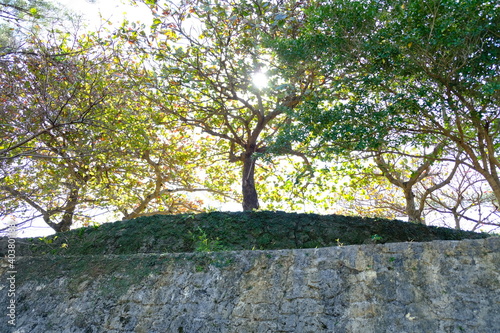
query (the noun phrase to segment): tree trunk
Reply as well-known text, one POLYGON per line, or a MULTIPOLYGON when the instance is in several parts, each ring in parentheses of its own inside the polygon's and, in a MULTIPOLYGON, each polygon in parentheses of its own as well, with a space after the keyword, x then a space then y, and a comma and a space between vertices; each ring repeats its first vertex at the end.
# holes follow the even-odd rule
POLYGON ((403 188, 406 201, 406 212, 408 216, 408 221, 414 223, 421 224, 425 224, 421 217, 421 210, 416 208, 415 197, 410 185, 410 187, 407 188, 403 188))
POLYGON ((80 190, 78 187, 74 187, 71 191, 68 197, 68 203, 64 209, 64 213, 60 223, 50 225, 57 233, 62 232, 69 231, 73 223, 73 219, 74 213, 78 204, 79 198, 79 194, 80 190))
POLYGON ((453 208, 453 213, 455 224, 455 229, 457 230, 461 230, 460 219, 459 213, 458 215, 455 208, 454 210, 453 208))
POLYGON ((259 208, 258 195, 255 186, 254 171, 255 173, 255 160, 253 157, 253 152, 247 152, 244 156, 243 164, 242 185, 243 202, 242 205, 244 211, 251 211, 259 208))
MULTIPOLYGON (((378 167, 390 183, 402 189, 403 191, 406 202, 406 212, 409 222, 420 224, 425 224, 421 217, 423 206, 418 208, 415 201, 415 195, 412 190, 413 185, 417 182, 418 179, 430 165, 430 160, 428 159, 419 167, 409 181, 402 181, 398 176, 391 173, 389 164, 385 161, 380 151, 379 154, 374 157, 378 167)), ((440 145, 434 149, 435 154, 438 150, 440 145)))
MULTIPOLYGON (((493 203, 497 209, 499 212, 500 210, 500 181, 496 175, 496 172, 492 172, 492 174, 489 174, 483 171, 483 175, 490 186, 492 190, 494 196, 497 202, 497 204, 493 203)), ((492 169, 493 168, 497 167, 494 165, 492 165, 492 169)))

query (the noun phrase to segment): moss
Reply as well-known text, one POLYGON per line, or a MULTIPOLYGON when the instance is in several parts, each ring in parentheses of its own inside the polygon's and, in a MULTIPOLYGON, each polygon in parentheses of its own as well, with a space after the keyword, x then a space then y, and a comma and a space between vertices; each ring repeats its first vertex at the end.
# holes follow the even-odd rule
MULTIPOLYGON (((41 239, 23 239, 18 241, 16 250, 18 255, 40 256, 52 255, 84 255, 179 252, 191 252, 202 249, 199 241, 206 241, 206 250, 235 250, 308 248, 336 246, 339 239, 343 245, 374 243, 373 235, 377 235, 376 243, 381 243, 413 241, 418 242, 438 240, 457 240, 471 238, 486 238, 490 235, 444 228, 430 227, 394 220, 352 217, 335 215, 298 214, 294 213, 259 211, 261 212, 215 212, 198 214, 160 215, 104 224, 98 227, 81 228, 41 239)), ((0 247, 0 255, 4 256, 7 247, 0 247)))

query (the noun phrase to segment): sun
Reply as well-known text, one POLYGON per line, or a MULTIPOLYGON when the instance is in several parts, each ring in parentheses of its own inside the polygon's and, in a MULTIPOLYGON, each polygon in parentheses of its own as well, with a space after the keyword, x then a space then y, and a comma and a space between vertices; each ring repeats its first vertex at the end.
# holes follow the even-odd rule
POLYGON ((253 72, 252 79, 253 85, 258 89, 263 89, 267 87, 268 85, 268 78, 265 72, 261 71, 259 71, 254 73, 253 72))

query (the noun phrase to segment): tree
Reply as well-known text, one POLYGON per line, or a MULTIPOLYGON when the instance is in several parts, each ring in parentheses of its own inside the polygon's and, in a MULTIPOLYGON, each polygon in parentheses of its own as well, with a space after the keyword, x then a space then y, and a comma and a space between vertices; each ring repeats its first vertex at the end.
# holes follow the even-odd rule
POLYGON ((449 155, 450 162, 445 163, 441 161, 445 144, 441 144, 429 149, 417 149, 413 147, 399 147, 395 148, 381 147, 375 150, 357 151, 349 151, 347 155, 337 153, 332 160, 329 153, 325 153, 321 158, 326 160, 322 172, 323 178, 330 177, 329 182, 336 184, 328 190, 335 205, 343 207, 339 212, 350 215, 373 216, 392 218, 406 216, 410 222, 425 224, 430 221, 426 220, 429 198, 451 182, 461 161, 455 156, 449 155))
POLYGON ((434 147, 431 152, 412 156, 401 148, 395 151, 384 152, 380 149, 372 155, 374 161, 382 176, 386 178, 391 184, 399 188, 403 193, 405 200, 405 212, 410 222, 425 224, 422 214, 426 208, 427 198, 434 193, 450 183, 454 176, 461 162, 457 155, 454 159, 454 164, 450 172, 438 182, 434 181, 428 186, 424 185, 428 178, 435 178, 435 174, 443 174, 443 170, 431 170, 442 154, 443 149, 447 146, 443 141, 434 147), (423 187, 417 198, 415 191, 418 186, 423 187), (392 161, 387 160, 388 156, 392 161))
MULTIPOLYGON (((186 130, 173 121, 169 126, 157 126, 161 122, 168 122, 140 93, 142 86, 133 85, 122 73, 117 58, 124 62, 125 56, 100 47, 98 36, 86 35, 80 40, 71 38, 65 33, 53 35, 46 43, 34 38, 31 50, 12 56, 10 62, 4 62, 0 95, 3 101, 0 116, 3 133, 0 160, 1 180, 0 191, 2 216, 17 215, 26 223, 39 216, 57 232, 68 230, 75 222, 84 221, 95 210, 121 213, 123 218, 128 219, 158 211, 173 213, 196 210, 200 204, 183 196, 185 192, 207 190, 196 183, 194 157, 205 149, 202 144, 194 145, 186 130)), ((129 71, 136 67, 135 78, 146 77, 147 73, 139 69, 130 58, 128 63, 129 71)))
MULTIPOLYGON (((468 1, 366 1, 317 1, 307 9, 307 20, 301 31, 301 38, 293 41, 278 39, 274 46, 287 64, 321 62, 325 74, 334 77, 329 88, 324 90, 322 96, 303 105, 294 116, 296 121, 286 135, 300 142, 307 140, 335 152, 364 151, 388 146, 396 148, 407 145, 415 147, 433 147, 444 141, 452 143, 467 156, 467 166, 475 170, 486 179, 498 202, 500 198, 499 157, 500 138, 499 77, 499 8, 494 2, 482 0, 468 1)), ((379 159, 379 165, 384 169, 385 162, 379 159)))
MULTIPOLYGON (((186 125, 195 127, 217 139, 212 149, 224 153, 229 161, 241 164, 242 207, 245 211, 260 208, 255 182, 256 162, 259 155, 266 153, 279 128, 288 121, 287 112, 306 99, 319 83, 315 72, 307 68, 295 73, 294 78, 284 76, 281 68, 270 49, 266 47, 267 40, 273 37, 294 38, 297 26, 300 22, 302 8, 294 1, 275 3, 260 0, 239 2, 227 1, 214 2, 206 0, 181 2, 180 6, 173 2, 166 2, 161 6, 159 2, 143 1, 151 7, 154 17, 151 34, 133 27, 123 27, 121 36, 142 51, 157 73, 151 82, 152 89, 148 91, 149 98, 160 106, 164 112, 177 118, 186 125), (269 80, 260 86, 254 79, 269 80)), ((283 148, 279 154, 293 154, 293 150, 283 148)))
MULTIPOLYGON (((80 188, 76 183, 67 181, 68 173, 78 174, 76 167, 67 169, 57 174, 53 184, 40 193, 26 189, 36 184, 43 183, 50 175, 44 172, 43 168, 51 159, 66 158, 54 143, 47 146, 44 142, 56 143, 60 140, 55 133, 65 133, 75 129, 80 125, 91 125, 95 120, 96 111, 100 110, 104 92, 99 89, 99 85, 92 75, 96 72, 92 70, 91 53, 86 50, 68 50, 66 43, 43 44, 33 34, 28 45, 24 46, 21 52, 4 57, 1 62, 2 67, 0 89, 0 98, 2 102, 0 112, 2 135, 0 142, 1 189, 4 194, 3 206, 10 206, 2 212, 9 215, 20 209, 23 202, 42 213, 46 222, 58 231, 69 228, 80 188), (59 201, 59 208, 44 210, 32 195, 38 196, 54 190, 53 186, 57 186, 63 184, 67 187, 66 199, 59 201), (50 220, 50 214, 64 212, 63 220, 59 226, 50 220), (41 167, 34 170, 30 168, 35 164, 41 167)), ((58 195, 54 192, 52 199, 57 200, 58 195)))
POLYGON ((57 109, 52 111, 52 115, 41 107, 26 109, 27 101, 23 101, 20 106, 12 102, 19 101, 16 93, 22 90, 37 89, 48 82, 37 83, 32 81, 38 79, 31 69, 38 67, 50 70, 58 69, 60 77, 66 76, 65 72, 72 71, 72 64, 62 65, 61 58, 69 55, 68 50, 49 43, 61 40, 65 42, 73 37, 70 32, 62 32, 63 26, 59 25, 61 13, 66 14, 63 10, 43 0, 31 0, 27 1, 7 0, 0 4, 0 16, 3 20, 0 24, 0 56, 2 105, 0 117, 5 120, 1 125, 4 136, 0 138, 0 159, 13 158, 11 154, 14 150, 19 154, 23 154, 22 150, 35 138, 50 129, 73 125, 79 123, 85 122, 85 114, 89 111, 84 108, 79 114, 72 114, 72 118, 64 117, 60 114, 56 116, 57 109), (39 35, 47 34, 47 45, 41 45, 39 35), (54 12, 58 12, 59 17, 55 19, 54 12), (25 109, 21 112, 15 112, 19 108, 25 109), (52 66, 57 62, 60 66, 52 66))
MULTIPOLYGON (((428 199, 428 210, 432 213, 439 216, 440 222, 449 225, 446 220, 451 215, 453 223, 451 226, 458 230, 463 229, 466 223, 472 226, 472 230, 474 231, 485 225, 496 227, 500 227, 500 212, 495 205, 494 197, 487 183, 483 177, 475 171, 462 164, 457 171, 457 175, 449 185, 432 194, 428 199)), ((435 177, 441 178, 440 174, 435 177)))
POLYGON ((37 28, 35 26, 54 24, 61 16, 63 9, 51 2, 43 0, 3 0, 0 4, 0 58, 4 57, 17 52, 21 51, 24 43, 24 39, 30 35, 32 30, 37 28))

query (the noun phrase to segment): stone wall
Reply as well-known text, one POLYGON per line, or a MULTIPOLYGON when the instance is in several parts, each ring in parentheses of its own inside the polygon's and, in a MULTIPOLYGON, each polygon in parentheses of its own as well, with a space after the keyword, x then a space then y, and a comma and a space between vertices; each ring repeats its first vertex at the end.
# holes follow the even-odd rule
POLYGON ((457 241, 438 241, 426 243, 399 243, 297 250, 225 252, 186 254, 149 254, 118 256, 57 256, 17 258, 15 287, 16 299, 16 327, 7 324, 9 262, 3 260, 0 269, 1 284, 0 303, 3 310, 0 332, 36 333, 103 332, 173 333, 202 332, 336 332, 427 332, 431 333, 448 332, 500 333, 500 237, 486 239, 457 241))

